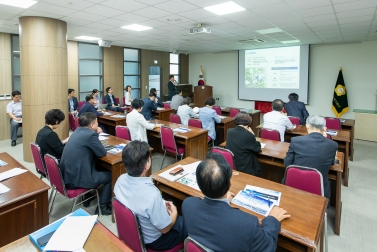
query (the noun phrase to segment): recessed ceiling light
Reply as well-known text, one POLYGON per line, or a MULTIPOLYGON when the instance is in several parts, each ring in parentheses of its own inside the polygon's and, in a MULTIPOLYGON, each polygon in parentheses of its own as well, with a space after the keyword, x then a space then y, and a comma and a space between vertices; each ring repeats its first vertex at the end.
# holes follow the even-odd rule
POLYGON ((95 40, 100 40, 101 38, 92 37, 88 36, 77 36, 79 37, 75 37, 75 39, 82 40, 94 41, 95 40))
POLYGON ((232 1, 228 2, 211 6, 203 8, 218 15, 223 15, 236 12, 242 11, 246 10, 246 9, 237 4, 232 1))
POLYGON ((2 4, 16 7, 23 8, 28 8, 33 5, 37 3, 39 1, 29 0, 0 0, 0 4, 2 4))
POLYGON ((281 41, 281 43, 288 44, 294 43, 298 43, 301 41, 299 40, 291 40, 287 41, 281 41))
POLYGON ((174 19, 170 19, 170 18, 166 20, 169 22, 178 22, 182 20, 178 18, 174 19))
POLYGON ((267 34, 280 32, 284 31, 279 28, 269 28, 267 29, 257 30, 255 31, 261 34, 267 34))
POLYGON ((131 24, 133 25, 129 25, 121 27, 121 28, 126 29, 137 31, 142 31, 152 29, 154 28, 150 27, 149 27, 141 25, 135 24, 131 24))

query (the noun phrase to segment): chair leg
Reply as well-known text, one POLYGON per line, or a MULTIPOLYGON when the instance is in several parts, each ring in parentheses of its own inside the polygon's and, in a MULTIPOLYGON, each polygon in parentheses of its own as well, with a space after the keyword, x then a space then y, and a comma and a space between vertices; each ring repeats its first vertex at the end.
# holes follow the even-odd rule
POLYGON ((52 200, 49 212, 49 217, 51 215, 53 208, 55 199, 57 192, 57 190, 55 190, 54 195, 52 199, 52 200))
POLYGON ((177 163, 178 159, 177 158, 178 154, 174 155, 177 156, 175 158, 177 163))
POLYGON ((327 229, 327 212, 325 212, 325 214, 324 219, 325 217, 324 224, 324 246, 325 244, 324 251, 327 252, 328 250, 328 244, 327 229))
POLYGON ((160 170, 162 170, 163 165, 166 153, 166 151, 165 149, 163 159, 161 165, 160 170))
POLYGON ((181 161, 183 159, 183 155, 184 154, 180 155, 181 157, 181 161))
POLYGON ((102 214, 100 206, 100 199, 99 194, 97 189, 94 189, 96 193, 97 199, 97 205, 99 212, 99 217, 102 217, 102 214))
POLYGON ((51 190, 50 196, 49 196, 48 201, 49 207, 51 203, 52 196, 55 190, 54 191, 54 187, 52 187, 51 190))
MULTIPOLYGON (((74 208, 76 205, 77 200, 79 197, 76 197, 73 204, 70 213, 72 213, 74 208)), ((81 196, 80 196, 81 197, 81 196)))

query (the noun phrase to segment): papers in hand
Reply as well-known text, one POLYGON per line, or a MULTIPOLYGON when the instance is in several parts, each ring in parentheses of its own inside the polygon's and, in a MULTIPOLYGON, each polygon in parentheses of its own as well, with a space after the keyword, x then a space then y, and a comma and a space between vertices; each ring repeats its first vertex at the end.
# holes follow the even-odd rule
POLYGON ((165 110, 165 108, 158 107, 157 110, 165 110))
POLYGON ((4 180, 12 177, 23 173, 29 171, 24 169, 18 168, 13 168, 13 169, 0 173, 0 181, 3 181, 4 180))
POLYGON ((261 144, 261 148, 264 148, 266 145, 266 143, 259 143, 261 144))
POLYGON ((336 136, 337 135, 337 131, 328 131, 327 129, 326 134, 333 136, 336 136))
POLYGON ((219 116, 220 119, 222 119, 226 118, 226 116, 219 116))
POLYGON ((113 148, 107 151, 108 153, 115 154, 122 152, 123 148, 127 145, 125 144, 119 144, 117 145, 113 148))
POLYGON ((1 160, 0 161, 0 167, 3 166, 7 165, 7 163, 5 161, 1 160))
POLYGON ((98 134, 101 136, 109 136, 111 134, 104 133, 102 132, 98 134))
POLYGON ((55 232, 45 247, 43 251, 74 251, 83 248, 84 245, 90 233, 97 218, 97 215, 92 216, 68 216, 55 232))
POLYGON ((181 127, 173 129, 174 132, 185 133, 191 131, 189 130, 191 129, 181 127))
POLYGON ((98 137, 100 141, 109 139, 109 138, 103 135, 99 135, 99 137, 98 137))
POLYGON ((263 188, 247 185, 246 185, 245 189, 241 191, 233 198, 232 203, 240 206, 262 215, 267 216, 275 205, 279 206, 280 203, 281 193, 279 192, 263 188))
POLYGON ((22 123, 22 118, 18 118, 21 120, 18 121, 14 119, 12 120, 18 123, 22 123))
POLYGON ((6 192, 10 191, 10 189, 4 185, 0 183, 0 194, 6 193, 6 192))

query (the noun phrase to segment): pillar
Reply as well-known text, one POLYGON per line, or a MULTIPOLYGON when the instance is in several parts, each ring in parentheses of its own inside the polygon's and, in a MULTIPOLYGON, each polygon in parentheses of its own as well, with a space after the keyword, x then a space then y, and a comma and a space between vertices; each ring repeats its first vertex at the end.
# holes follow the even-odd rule
POLYGON ((49 18, 41 17, 19 17, 20 53, 22 96, 23 122, 23 147, 24 161, 33 162, 30 147, 30 143, 35 141, 37 132, 45 125, 45 121, 44 117, 46 112, 51 109, 61 109, 67 117, 56 131, 61 139, 68 137, 69 127, 68 128, 67 71, 67 23, 63 21, 49 18))

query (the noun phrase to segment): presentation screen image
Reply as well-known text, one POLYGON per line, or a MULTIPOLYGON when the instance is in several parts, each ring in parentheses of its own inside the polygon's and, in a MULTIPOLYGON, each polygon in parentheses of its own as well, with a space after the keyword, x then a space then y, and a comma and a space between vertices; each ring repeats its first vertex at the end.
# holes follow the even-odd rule
POLYGON ((293 92, 298 94, 301 101, 307 103, 308 77, 309 47, 307 44, 302 46, 297 46, 274 48, 247 50, 239 50, 239 99, 265 101, 272 101, 278 98, 287 101, 288 94, 293 92))

